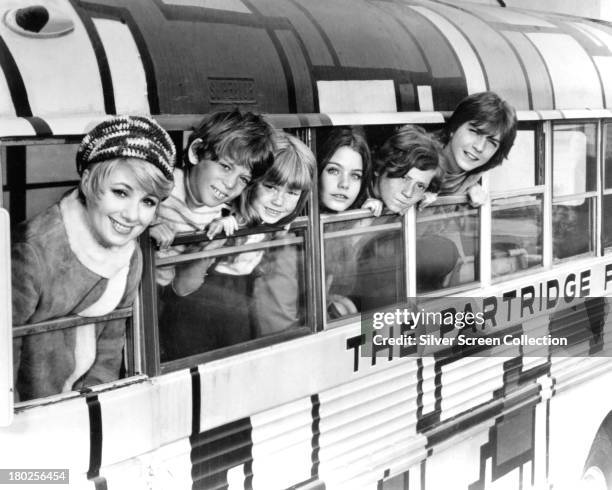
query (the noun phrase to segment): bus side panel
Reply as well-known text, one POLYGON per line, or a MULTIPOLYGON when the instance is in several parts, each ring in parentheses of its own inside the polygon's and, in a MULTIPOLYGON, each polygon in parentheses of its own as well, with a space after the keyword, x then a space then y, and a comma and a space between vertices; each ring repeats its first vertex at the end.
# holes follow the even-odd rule
POLYGON ((70 484, 84 483, 90 466, 90 452, 92 432, 88 403, 84 397, 29 409, 16 414, 11 426, 0 429, 0 459, 2 468, 24 469, 29 468, 45 468, 70 469, 70 484))
POLYGON ((2 254, 0 258, 0 301, 3 301, 0 305, 0 358, 7 361, 0 363, 0 427, 9 425, 13 418, 13 406, 12 337, 11 281, 10 258, 10 225, 8 212, 0 207, 0 250, 2 254))
POLYGON ((549 482, 555 489, 568 490, 576 488, 575 482, 579 480, 599 426, 612 408, 612 391, 601 387, 612 386, 612 367, 609 359, 594 359, 580 358, 568 359, 553 359, 553 374, 564 376, 559 369, 554 369, 563 361, 579 361, 579 363, 574 362, 571 371, 567 367, 565 388, 551 399, 549 420, 550 428, 550 467, 549 482), (576 373, 580 380, 575 379, 572 384, 567 383, 571 372, 576 373), (577 400, 589 401, 586 403, 577 403, 577 400))

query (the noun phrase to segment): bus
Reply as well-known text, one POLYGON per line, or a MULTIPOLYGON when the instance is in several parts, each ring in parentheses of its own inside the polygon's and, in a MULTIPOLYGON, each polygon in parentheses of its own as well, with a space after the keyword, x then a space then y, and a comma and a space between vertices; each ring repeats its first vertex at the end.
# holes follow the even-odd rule
MULTIPOLYGON (((612 86, 612 25, 597 20, 440 0, 5 0, 0 3, 0 180, 2 184, 0 226, 0 482, 35 485, 44 481, 91 489, 373 489, 612 489, 612 405, 608 290, 612 285, 612 86), (440 198, 427 210, 375 218, 366 209, 330 215, 319 214, 316 182, 305 213, 272 240, 160 258, 150 238, 140 237, 145 264, 138 302, 97 321, 124 319, 126 329, 122 377, 111 383, 29 401, 14 401, 12 346, 15 338, 75 328, 90 321, 71 316, 37 324, 11 324, 10 228, 46 208, 79 181, 73 162, 79 140, 92 126, 112 114, 150 114, 169 131, 179 150, 203 115, 234 108, 263 114, 271 124, 298 136, 315 150, 335 126, 361 125, 374 151, 401 124, 417 124, 435 132, 463 96, 493 90, 518 109, 518 135, 508 161, 481 178, 490 198, 479 208, 471 208, 464 195, 440 198), (296 287, 294 321, 275 333, 207 352, 168 359, 160 343, 157 268, 255 250, 291 256, 292 272, 283 278, 296 287), (436 284, 418 283, 418 237, 428 233, 443 235, 455 243, 459 256, 455 267, 436 284), (350 308, 329 316, 327 302, 356 282, 365 286, 350 308), (393 329, 419 345, 380 343, 393 329), (343 272, 334 292, 325 286, 332 259, 334 268, 343 272), (415 313, 432 314, 436 322, 413 329, 415 313), (478 327, 461 328, 469 313, 484 320, 478 327), (452 323, 440 323, 442 311, 453 315, 452 323), (329 253, 332 242, 343 254, 329 253)), ((207 239, 199 233, 176 237, 175 245, 195 245, 207 239)), ((259 227, 238 234, 262 233, 259 227)))

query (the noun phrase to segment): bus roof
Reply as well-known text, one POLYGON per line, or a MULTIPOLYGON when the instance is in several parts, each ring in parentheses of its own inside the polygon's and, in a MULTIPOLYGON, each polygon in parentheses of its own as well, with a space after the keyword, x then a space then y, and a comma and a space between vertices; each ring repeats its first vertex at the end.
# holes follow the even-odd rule
POLYGON ((4 0, 0 15, 0 66, 0 136, 83 133, 91 121, 114 113, 142 113, 160 116, 178 127, 189 127, 187 123, 211 111, 236 107, 270 114, 292 126, 326 125, 355 120, 354 114, 392 114, 415 112, 439 122, 466 94, 493 89, 519 110, 537 113, 590 110, 612 109, 612 25, 594 20, 476 4, 421 0, 102 0, 75 3, 68 0, 4 0))

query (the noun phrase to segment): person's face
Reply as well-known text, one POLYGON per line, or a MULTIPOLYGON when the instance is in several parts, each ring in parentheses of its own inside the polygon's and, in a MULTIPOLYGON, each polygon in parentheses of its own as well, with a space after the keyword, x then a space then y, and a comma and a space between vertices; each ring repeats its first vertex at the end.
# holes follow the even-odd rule
POLYGON ((286 185, 277 185, 263 182, 257 185, 252 204, 254 210, 264 223, 269 224, 273 224, 288 216, 294 211, 298 203, 302 191, 290 188, 286 185))
MULTIPOLYGON (((130 159, 115 167, 107 179, 101 186, 101 193, 87 201, 86 214, 89 226, 94 236, 103 247, 117 247, 122 246, 135 239, 150 225, 154 217, 159 201, 158 197, 148 193, 142 189, 130 167, 130 159)), ((89 179, 89 171, 85 169, 82 179, 89 179)))
POLYGON ((436 169, 426 170, 420 170, 416 168, 412 168, 402 177, 388 177, 386 174, 379 177, 377 183, 377 188, 380 196, 386 207, 394 213, 403 214, 412 206, 419 202, 423 197, 423 195, 436 173, 436 169))
POLYGON ((466 172, 473 170, 484 165, 488 162, 498 149, 500 144, 500 133, 491 134, 487 133, 480 129, 472 122, 466 122, 460 126, 452 133, 450 141, 445 150, 452 166, 457 170, 462 170, 466 172))
POLYGON ((194 197, 199 203, 211 207, 230 202, 239 196, 251 180, 251 172, 248 168, 226 159, 213 160, 205 159, 198 159, 194 149, 201 140, 195 140, 189 148, 189 159, 192 164, 187 182, 194 197))
POLYGON ((320 202, 326 208, 332 211, 339 212, 348 209, 355 201, 361 188, 363 173, 363 163, 360 154, 350 147, 344 146, 337 149, 325 166, 319 178, 319 190, 320 202))

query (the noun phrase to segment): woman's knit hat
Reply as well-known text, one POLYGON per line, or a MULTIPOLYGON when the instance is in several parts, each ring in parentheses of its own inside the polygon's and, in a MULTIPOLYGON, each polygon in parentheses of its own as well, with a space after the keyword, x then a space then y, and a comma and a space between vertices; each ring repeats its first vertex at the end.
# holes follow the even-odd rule
POLYGON ((76 154, 76 163, 79 176, 91 164, 116 158, 136 158, 149 162, 158 168, 166 178, 172 181, 176 154, 175 147, 168 133, 155 121, 145 116, 133 116, 126 115, 114 117, 103 122, 94 127, 83 139, 76 154))

